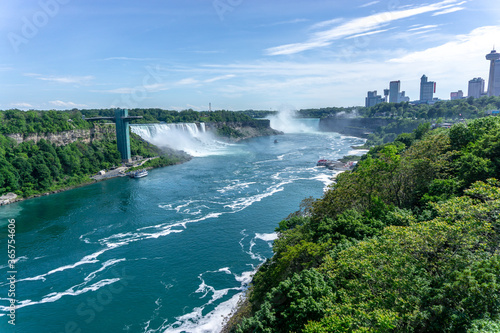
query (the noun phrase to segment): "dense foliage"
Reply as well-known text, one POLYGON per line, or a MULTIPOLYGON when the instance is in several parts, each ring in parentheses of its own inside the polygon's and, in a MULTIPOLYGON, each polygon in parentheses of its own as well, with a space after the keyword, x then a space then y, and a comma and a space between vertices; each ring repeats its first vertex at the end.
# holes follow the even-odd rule
MULTIPOLYGON (((205 122, 254 122, 254 119, 243 113, 239 112, 225 111, 225 110, 209 112, 200 112, 189 109, 181 112, 161 109, 129 109, 129 116, 140 116, 144 117, 131 123, 157 123, 161 122, 170 123, 182 123, 205 122)), ((80 110, 81 114, 88 118, 101 116, 104 117, 110 117, 114 115, 114 109, 100 109, 98 110, 80 110)))
POLYGON ((9 110, 7 111, 0 111, 0 134, 23 133, 54 133, 76 129, 88 129, 92 127, 92 125, 86 121, 82 120, 81 114, 77 111, 70 111, 66 112, 56 111, 31 111, 9 110))
POLYGON ((342 173, 321 199, 305 204, 306 208, 282 221, 276 230, 279 236, 273 247, 275 254, 259 270, 254 278, 250 299, 253 314, 242 320, 235 331, 243 332, 496 332, 500 324, 500 225, 498 219, 500 208, 500 182, 496 180, 500 174, 500 118, 488 117, 456 125, 450 129, 430 130, 429 125, 422 125, 413 133, 399 135, 393 143, 375 147, 359 162, 355 170, 342 173))
MULTIPOLYGON (((96 173, 100 170, 121 164, 121 158, 114 137, 110 137, 103 140, 95 140, 90 144, 79 141, 63 146, 57 146, 43 139, 36 143, 31 141, 18 144, 12 139, 0 135, 0 195, 10 192, 26 197, 37 194, 56 190, 90 181, 89 175, 96 173)), ((157 147, 151 145, 134 134, 131 137, 131 152, 133 156, 139 155, 145 157, 157 156, 160 152, 157 147)), ((164 165, 176 163, 176 159, 165 157, 153 163, 164 165)))
MULTIPOLYGON (((92 127, 91 121, 90 123, 83 118, 102 117, 113 117, 115 110, 111 109, 81 110, 74 110, 68 111, 26 111, 14 110, 0 111, 0 134, 23 133, 54 133, 76 129, 88 129, 92 127)), ((170 123, 187 122, 185 123, 200 122, 236 122, 245 123, 256 127, 261 126, 259 122, 247 115, 241 112, 222 111, 206 112, 199 112, 191 110, 180 111, 182 112, 158 109, 132 109, 128 111, 130 116, 140 116, 144 117, 131 123, 157 123, 161 122, 170 123)))

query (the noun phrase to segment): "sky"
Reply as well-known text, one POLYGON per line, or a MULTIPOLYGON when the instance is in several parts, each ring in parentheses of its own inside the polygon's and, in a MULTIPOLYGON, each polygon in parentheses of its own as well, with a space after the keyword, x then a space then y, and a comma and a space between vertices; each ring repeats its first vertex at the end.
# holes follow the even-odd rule
POLYGON ((0 2, 0 109, 32 109, 51 110, 105 108, 148 108, 208 110, 210 102, 213 110, 266 110, 362 106, 368 90, 382 93, 392 80, 401 80, 401 87, 412 100, 418 99, 420 78, 424 74, 437 83, 436 97, 449 100, 451 91, 462 90, 466 96, 469 79, 477 77, 488 79, 489 65, 484 56, 496 45, 500 50, 500 0, 387 1, 353 0, 349 1, 301 0, 25 0, 0 2))

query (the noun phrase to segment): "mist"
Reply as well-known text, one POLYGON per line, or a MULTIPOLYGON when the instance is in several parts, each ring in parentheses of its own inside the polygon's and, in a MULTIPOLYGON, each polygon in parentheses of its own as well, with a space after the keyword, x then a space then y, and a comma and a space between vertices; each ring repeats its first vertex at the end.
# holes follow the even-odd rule
POLYGON ((277 115, 269 116, 270 124, 272 128, 281 131, 285 133, 311 133, 318 132, 318 128, 307 124, 300 118, 297 117, 297 112, 294 108, 290 107, 281 107, 277 115))

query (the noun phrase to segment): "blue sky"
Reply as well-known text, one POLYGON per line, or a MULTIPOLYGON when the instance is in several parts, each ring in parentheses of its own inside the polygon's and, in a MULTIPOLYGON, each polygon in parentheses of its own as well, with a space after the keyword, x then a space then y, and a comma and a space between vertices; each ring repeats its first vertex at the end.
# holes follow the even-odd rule
POLYGON ((437 98, 448 99, 451 91, 463 90, 467 95, 467 81, 475 77, 487 78, 489 66, 485 58, 495 44, 500 48, 500 2, 496 0, 450 0, 422 2, 399 0, 378 1, 362 0, 343 1, 237 0, 26 0, 22 1, 4 1, 0 3, 0 109, 55 109, 124 107, 207 110, 210 102, 213 109, 241 110, 246 109, 314 108, 318 107, 363 105, 367 90, 378 90, 381 94, 391 80, 401 80, 401 87, 413 100, 418 98, 420 77, 424 74, 437 83, 437 98))

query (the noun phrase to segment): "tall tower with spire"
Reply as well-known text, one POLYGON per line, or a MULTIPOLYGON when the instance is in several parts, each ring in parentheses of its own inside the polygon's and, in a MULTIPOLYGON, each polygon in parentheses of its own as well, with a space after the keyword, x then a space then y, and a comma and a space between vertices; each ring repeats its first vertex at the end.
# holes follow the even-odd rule
POLYGON ((494 48, 490 53, 486 55, 486 59, 490 62, 490 68, 488 85, 487 96, 500 96, 500 53, 497 53, 494 48))

